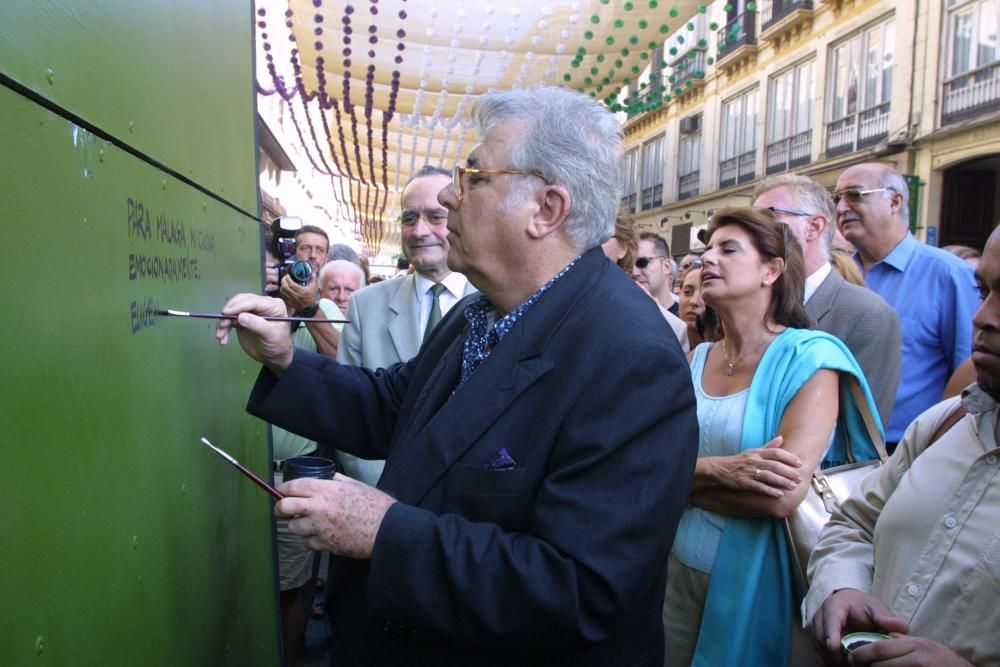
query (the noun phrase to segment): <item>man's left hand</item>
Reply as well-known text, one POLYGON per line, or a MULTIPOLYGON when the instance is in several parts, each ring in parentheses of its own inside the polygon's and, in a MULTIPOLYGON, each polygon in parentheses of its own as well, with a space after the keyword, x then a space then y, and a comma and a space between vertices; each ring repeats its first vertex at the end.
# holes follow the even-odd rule
POLYGON ((300 311, 309 307, 318 301, 320 297, 317 288, 315 276, 304 286, 297 283, 288 275, 284 275, 281 281, 279 294, 284 301, 295 311, 300 311))
POLYGON ((335 554, 360 559, 371 559, 375 539, 382 521, 389 508, 397 500, 373 487, 337 473, 332 480, 301 478, 281 485, 277 489, 287 497, 275 505, 275 515, 281 518, 290 518, 289 531, 303 537, 306 547, 318 551, 329 551, 335 554))
POLYGON ((848 657, 849 665, 890 665, 894 667, 972 667, 972 665, 944 646, 926 638, 892 633, 892 639, 879 641, 858 648, 848 657))

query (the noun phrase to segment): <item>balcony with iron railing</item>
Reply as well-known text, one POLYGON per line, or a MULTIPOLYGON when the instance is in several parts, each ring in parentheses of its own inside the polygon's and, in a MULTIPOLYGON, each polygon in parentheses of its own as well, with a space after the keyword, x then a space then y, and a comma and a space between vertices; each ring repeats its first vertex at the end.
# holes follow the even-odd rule
POLYGON ((890 101, 886 101, 869 109, 834 120, 827 125, 826 148, 827 157, 831 157, 851 152, 875 145, 888 138, 890 101))
POLYGON ((812 21, 813 15, 813 0, 763 0, 760 10, 761 22, 760 36, 762 40, 776 40, 791 31, 812 21))
POLYGON ((678 201, 697 196, 699 194, 700 170, 696 170, 679 176, 678 183, 678 201))
POLYGON ((717 31, 717 62, 721 65, 724 59, 749 50, 756 51, 756 12, 746 12, 737 16, 724 27, 717 31))
POLYGON ((961 74, 944 82, 943 89, 942 125, 946 125, 964 120, 986 112, 1000 110, 1000 60, 961 74))
POLYGON ((772 142, 766 146, 765 157, 765 170, 767 175, 784 172, 811 163, 811 152, 812 130, 807 131, 772 142))
POLYGON ((670 82, 674 93, 679 95, 689 90, 699 88, 704 85, 707 64, 705 52, 700 50, 691 50, 688 56, 674 66, 670 82))
POLYGON ((733 185, 745 183, 754 180, 756 176, 755 170, 756 152, 755 149, 732 158, 725 160, 720 163, 720 188, 728 187, 733 185))

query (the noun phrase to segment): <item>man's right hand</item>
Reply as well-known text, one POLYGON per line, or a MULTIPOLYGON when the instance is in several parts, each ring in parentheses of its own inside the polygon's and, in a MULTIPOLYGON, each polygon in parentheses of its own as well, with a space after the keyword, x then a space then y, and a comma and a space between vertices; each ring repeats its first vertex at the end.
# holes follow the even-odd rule
POLYGON ((900 618, 893 616, 883 601, 857 589, 844 588, 829 595, 814 615, 812 625, 814 643, 826 664, 846 664, 842 653, 841 640, 844 633, 865 631, 887 633, 894 632, 906 634, 909 630, 908 624, 900 618))
POLYGON ((230 331, 235 326, 240 344, 246 353, 279 375, 291 364, 294 352, 290 329, 286 322, 271 322, 262 318, 267 317, 283 317, 287 315, 287 309, 283 300, 245 293, 234 296, 226 303, 221 312, 226 315, 238 315, 236 320, 224 319, 220 320, 216 330, 216 339, 223 345, 227 344, 230 331))

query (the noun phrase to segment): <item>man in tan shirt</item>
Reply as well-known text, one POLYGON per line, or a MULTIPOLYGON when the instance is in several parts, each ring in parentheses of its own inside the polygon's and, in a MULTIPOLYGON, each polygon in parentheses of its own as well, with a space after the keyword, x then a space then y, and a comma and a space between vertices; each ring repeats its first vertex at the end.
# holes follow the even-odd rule
POLYGON ((1000 448, 997 443, 997 403, 1000 398, 1000 232, 993 231, 977 274, 984 298, 974 317, 973 360, 979 381, 959 396, 928 409, 911 424, 887 465, 865 477, 823 530, 809 566, 811 588, 803 604, 803 618, 811 622, 816 645, 832 661, 842 660, 839 640, 847 632, 872 631, 890 634, 893 638, 858 648, 851 656, 853 665, 1000 665, 1000 510, 1000 448), (935 440, 934 436, 962 404, 967 414, 935 440))

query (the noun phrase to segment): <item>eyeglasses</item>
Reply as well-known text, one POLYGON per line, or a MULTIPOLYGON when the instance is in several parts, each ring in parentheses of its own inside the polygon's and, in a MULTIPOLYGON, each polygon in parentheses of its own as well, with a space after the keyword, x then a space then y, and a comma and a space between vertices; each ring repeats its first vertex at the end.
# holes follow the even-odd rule
POLYGON ((756 210, 763 211, 768 211, 772 213, 789 215, 799 217, 810 217, 815 214, 802 211, 772 206, 766 207, 755 207, 756 210))
POLYGON ((883 188, 867 189, 867 190, 852 188, 832 193, 831 197, 835 206, 839 205, 841 199, 846 199, 849 204, 857 204, 862 202, 864 197, 869 194, 891 190, 891 188, 881 187, 883 188))
POLYGON ((462 167, 458 165, 454 165, 452 172, 453 184, 458 196, 459 205, 464 200, 464 175, 468 173, 475 174, 497 174, 526 175, 535 176, 541 179, 547 184, 550 182, 538 171, 509 170, 493 169, 482 169, 462 167))
POLYGON ((703 266, 703 263, 701 259, 694 259, 689 262, 681 264, 680 267, 681 270, 689 270, 695 268, 699 268, 703 266))
POLYGON ((647 267, 652 260, 658 258, 662 259, 666 256, 641 256, 636 258, 634 263, 636 268, 643 269, 647 267))
POLYGON ((425 219, 428 225, 439 225, 447 222, 448 209, 440 208, 433 209, 413 210, 404 210, 400 216, 400 222, 403 226, 410 227, 415 226, 421 218, 425 219))

